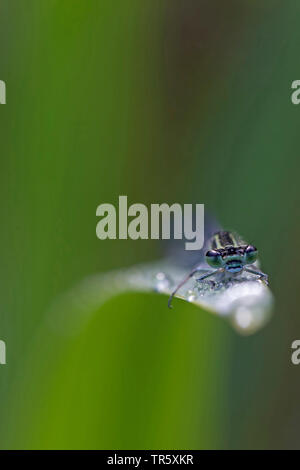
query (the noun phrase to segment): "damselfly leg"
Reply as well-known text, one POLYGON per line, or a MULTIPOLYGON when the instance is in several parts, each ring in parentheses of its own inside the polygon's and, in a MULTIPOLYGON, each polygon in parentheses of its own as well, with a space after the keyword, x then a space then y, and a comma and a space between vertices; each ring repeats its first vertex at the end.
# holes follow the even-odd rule
POLYGON ((268 275, 260 271, 257 271, 247 267, 244 267, 244 270, 252 274, 256 275, 268 285, 268 275))
MULTIPOLYGON (((169 298, 168 303, 168 307, 172 309, 172 305, 171 305, 173 298, 181 287, 195 274, 199 271, 202 271, 203 273, 203 269, 198 267, 193 270, 180 282, 176 288, 172 293, 169 298)), ((219 270, 215 270, 217 271, 209 271, 209 273, 204 275, 197 279, 197 281, 201 281, 219 272, 219 270)))

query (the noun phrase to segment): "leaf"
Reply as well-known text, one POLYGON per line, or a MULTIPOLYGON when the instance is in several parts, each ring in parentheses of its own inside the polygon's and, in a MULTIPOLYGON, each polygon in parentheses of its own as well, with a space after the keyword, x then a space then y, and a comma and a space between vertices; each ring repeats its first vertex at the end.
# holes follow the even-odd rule
MULTIPOLYGON (((88 320, 89 316, 99 308, 107 299, 124 292, 155 292, 169 296, 179 282, 186 276, 188 271, 165 260, 160 262, 155 262, 92 276, 84 280, 66 294, 62 296, 52 306, 49 318, 51 322, 55 324, 58 329, 68 334, 75 332, 82 327, 82 323, 88 320)), ((205 310, 228 320, 237 331, 244 335, 252 334, 264 326, 271 316, 273 301, 273 296, 270 290, 263 281, 255 278, 252 274, 244 272, 237 278, 225 281, 220 280, 204 282, 197 282, 196 278, 201 275, 201 269, 197 274, 188 281, 178 292, 176 296, 184 301, 191 302, 205 310)), ((175 302, 173 307, 180 308, 179 304, 175 302)))

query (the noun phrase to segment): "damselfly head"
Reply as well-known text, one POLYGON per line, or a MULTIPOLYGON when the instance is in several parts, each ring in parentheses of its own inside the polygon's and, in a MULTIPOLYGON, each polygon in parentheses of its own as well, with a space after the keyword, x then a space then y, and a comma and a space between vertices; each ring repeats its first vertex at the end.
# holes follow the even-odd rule
POLYGON ((250 260, 254 259, 254 251, 250 249, 246 252, 246 247, 238 246, 240 247, 228 245, 224 248, 215 250, 209 250, 206 254, 206 261, 211 267, 218 268, 223 268, 227 271, 234 273, 240 272, 245 264, 250 264, 250 260))
POLYGON ((258 254, 258 250, 252 245, 245 244, 235 235, 230 232, 221 231, 214 234, 211 241, 211 250, 207 251, 205 258, 208 265, 214 268, 222 268, 232 273, 236 273, 241 271, 245 265, 252 264, 257 260, 258 254))

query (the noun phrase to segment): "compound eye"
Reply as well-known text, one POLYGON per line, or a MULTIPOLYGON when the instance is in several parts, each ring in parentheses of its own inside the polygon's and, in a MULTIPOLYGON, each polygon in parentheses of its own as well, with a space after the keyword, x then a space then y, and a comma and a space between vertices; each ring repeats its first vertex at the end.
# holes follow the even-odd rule
POLYGON ((209 250, 206 254, 206 262, 212 267, 220 267, 224 264, 223 263, 222 257, 218 251, 214 250, 209 250))
POLYGON ((258 255, 258 251, 255 246, 249 245, 248 245, 245 250, 244 254, 245 258, 245 262, 246 264, 250 264, 254 263, 257 259, 258 255))

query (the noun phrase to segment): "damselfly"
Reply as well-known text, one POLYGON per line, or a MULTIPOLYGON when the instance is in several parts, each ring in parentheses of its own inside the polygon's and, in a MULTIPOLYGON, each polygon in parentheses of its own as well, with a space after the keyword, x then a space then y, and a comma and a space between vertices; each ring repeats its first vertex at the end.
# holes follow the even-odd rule
MULTIPOLYGON (((208 246, 208 250, 205 255, 205 261, 210 267, 215 269, 208 272, 197 279, 198 282, 203 282, 208 278, 215 275, 220 275, 225 279, 235 278, 240 275, 243 270, 256 276, 261 280, 268 284, 268 276, 257 268, 257 265, 254 269, 248 266, 254 264, 258 258, 258 250, 254 246, 244 242, 239 235, 228 231, 218 231, 210 238, 208 246)), ((172 299, 179 289, 194 275, 199 271, 203 272, 203 268, 198 265, 180 282, 170 296, 168 303, 169 308, 171 308, 172 299)))

